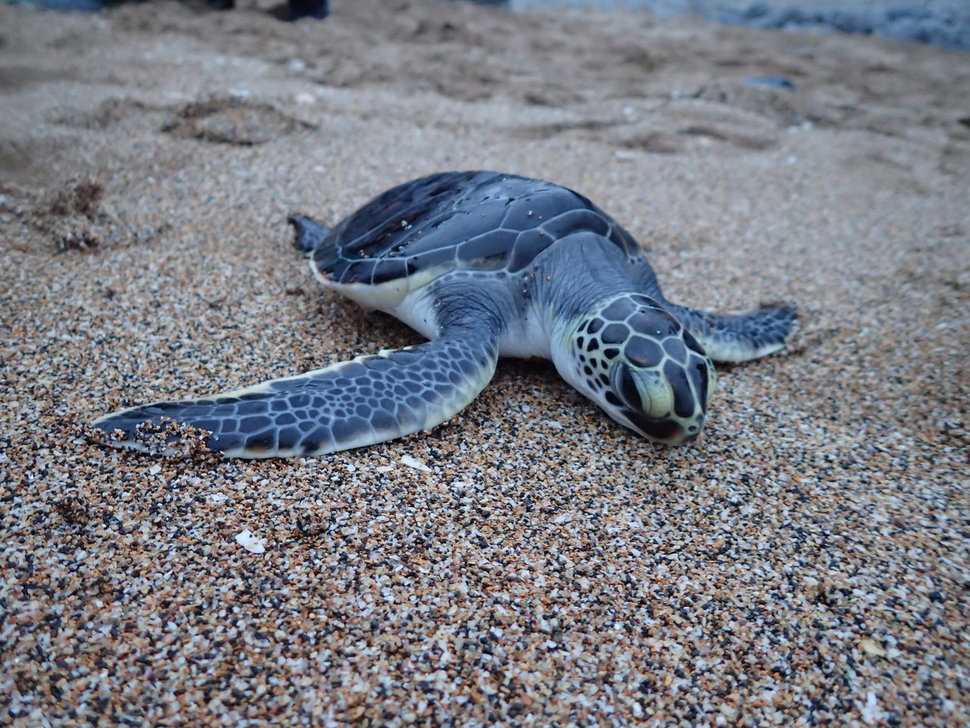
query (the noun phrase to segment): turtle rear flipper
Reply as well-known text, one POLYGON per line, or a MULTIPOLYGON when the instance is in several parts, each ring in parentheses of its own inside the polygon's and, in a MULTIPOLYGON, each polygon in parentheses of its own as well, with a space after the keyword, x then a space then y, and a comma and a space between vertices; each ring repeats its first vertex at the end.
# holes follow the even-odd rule
MULTIPOLYGON (((122 410, 97 419, 93 425, 109 434, 108 444, 136 450, 150 449, 139 441, 140 425, 171 420, 207 431, 206 446, 229 457, 253 458, 313 456, 369 445, 425 430, 444 422, 470 403, 494 376, 498 350, 494 338, 485 331, 470 332, 465 329, 416 346, 364 356, 301 375, 264 382, 248 388, 204 398, 155 403, 122 410)), ((178 435, 168 435, 173 446, 178 435)))
POLYGON ((767 305, 746 314, 722 314, 692 310, 665 302, 666 307, 700 343, 709 357, 714 361, 736 363, 747 361, 768 355, 781 349, 792 332, 797 318, 796 309, 785 305, 767 305))
POLYGON ((295 213, 289 216, 288 220, 294 228, 296 233, 294 243, 298 250, 308 254, 313 252, 324 243, 331 233, 331 228, 323 225, 306 215, 295 213))

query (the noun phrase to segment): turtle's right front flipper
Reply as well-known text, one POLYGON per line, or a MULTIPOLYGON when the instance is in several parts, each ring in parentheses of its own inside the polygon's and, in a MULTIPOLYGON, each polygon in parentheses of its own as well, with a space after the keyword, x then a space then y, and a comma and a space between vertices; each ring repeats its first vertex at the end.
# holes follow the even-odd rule
MULTIPOLYGON (((207 447, 228 457, 255 458, 313 456, 369 445, 429 429, 449 419, 473 400, 493 377, 497 358, 496 341, 485 331, 470 337, 466 331, 412 347, 362 357, 297 376, 263 382, 252 387, 205 398, 156 403, 122 410, 97 419, 93 425, 109 434, 108 444, 143 451, 150 449, 139 440, 141 423, 164 423, 166 418, 205 430, 207 447)), ((175 435, 167 436, 174 443, 175 435)))

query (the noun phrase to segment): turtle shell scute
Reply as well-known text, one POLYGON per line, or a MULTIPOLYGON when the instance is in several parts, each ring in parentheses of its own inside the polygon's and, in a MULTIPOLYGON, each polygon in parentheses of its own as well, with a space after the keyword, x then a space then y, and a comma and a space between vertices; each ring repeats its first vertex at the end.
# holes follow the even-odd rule
POLYGON ((408 182, 382 193, 335 226, 329 236, 313 253, 314 264, 325 277, 337 283, 381 284, 426 271, 445 271, 457 269, 518 272, 530 265, 538 255, 567 235, 583 231, 603 235, 630 256, 639 255, 639 248, 630 235, 586 198, 569 189, 548 182, 494 172, 444 172, 408 182))

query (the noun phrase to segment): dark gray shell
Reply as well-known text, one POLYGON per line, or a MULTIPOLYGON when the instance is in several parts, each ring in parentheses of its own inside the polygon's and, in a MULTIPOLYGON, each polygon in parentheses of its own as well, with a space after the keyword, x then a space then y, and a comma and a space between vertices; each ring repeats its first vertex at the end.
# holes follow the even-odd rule
POLYGON ((381 194, 338 224, 312 254, 317 270, 336 283, 378 284, 402 278, 430 269, 466 269, 516 272, 524 268, 540 253, 561 238, 576 232, 591 231, 606 237, 632 257, 640 254, 635 240, 612 219, 584 197, 564 187, 539 180, 486 171, 440 173, 404 183, 381 194))

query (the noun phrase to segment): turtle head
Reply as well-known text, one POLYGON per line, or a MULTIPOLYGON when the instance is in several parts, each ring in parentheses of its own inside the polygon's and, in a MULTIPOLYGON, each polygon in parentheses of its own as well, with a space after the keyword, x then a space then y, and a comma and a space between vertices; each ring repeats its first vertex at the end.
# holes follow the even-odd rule
POLYGON ((567 338, 565 349, 556 359, 557 367, 570 383, 598 404, 615 420, 651 440, 667 444, 680 444, 697 436, 702 428, 708 399, 716 381, 713 365, 695 338, 669 313, 654 300, 641 294, 624 294, 606 301, 592 314, 585 317, 567 338))

